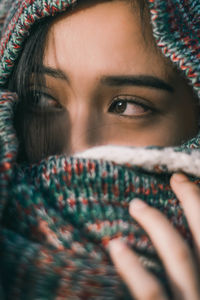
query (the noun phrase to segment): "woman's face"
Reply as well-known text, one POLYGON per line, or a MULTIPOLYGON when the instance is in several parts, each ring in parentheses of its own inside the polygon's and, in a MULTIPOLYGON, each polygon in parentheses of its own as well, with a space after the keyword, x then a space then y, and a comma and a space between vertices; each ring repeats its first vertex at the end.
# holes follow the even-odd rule
POLYGON ((73 153, 94 146, 107 144, 141 146, 153 145, 164 146, 177 145, 195 135, 198 129, 198 108, 191 89, 154 46, 151 28, 147 29, 144 37, 142 31, 140 15, 125 1, 112 1, 81 7, 73 12, 63 15, 53 23, 47 37, 44 60, 44 73, 46 81, 45 92, 43 103, 56 109, 61 105, 66 110, 68 138, 66 152, 73 153))

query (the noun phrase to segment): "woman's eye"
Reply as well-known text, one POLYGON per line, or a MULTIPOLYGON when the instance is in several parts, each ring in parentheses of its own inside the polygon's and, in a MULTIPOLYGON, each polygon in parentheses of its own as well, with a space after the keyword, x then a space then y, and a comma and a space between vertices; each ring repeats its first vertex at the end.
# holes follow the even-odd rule
POLYGON ((45 93, 37 91, 31 91, 30 94, 31 99, 33 106, 41 109, 50 108, 62 108, 62 106, 51 96, 45 93))
POLYGON ((146 105, 141 103, 137 103, 135 99, 135 101, 131 100, 119 99, 121 100, 115 100, 110 106, 108 112, 115 114, 121 115, 123 116, 127 116, 131 117, 143 115, 153 110, 146 105))

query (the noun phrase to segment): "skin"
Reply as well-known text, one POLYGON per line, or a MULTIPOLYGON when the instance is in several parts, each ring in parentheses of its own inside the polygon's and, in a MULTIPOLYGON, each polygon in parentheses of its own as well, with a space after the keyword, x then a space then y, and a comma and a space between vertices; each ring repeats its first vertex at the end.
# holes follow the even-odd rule
MULTIPOLYGON (((44 108, 49 106, 53 109, 67 111, 69 137, 65 153, 70 154, 98 145, 109 144, 139 146, 146 146, 151 145, 166 146, 177 145, 196 135, 198 131, 198 123, 199 107, 191 89, 187 83, 155 47, 150 26, 145 26, 145 40, 142 33, 140 17, 138 11, 130 8, 130 4, 125 1, 114 1, 84 6, 60 17, 51 25, 46 42, 44 61, 44 71, 46 86, 40 87, 40 94, 44 93, 41 99, 44 108)), ((145 205, 141 206, 141 201, 134 201, 130 209, 130 213, 144 228, 151 238, 165 266, 166 270, 174 288, 174 299, 187 299, 194 300, 199 299, 199 293, 197 281, 198 275, 195 267, 199 262, 179 235, 160 212, 145 205)), ((111 256, 119 272, 130 289, 132 295, 140 299, 167 299, 166 295, 157 280, 141 266, 136 255, 118 241, 114 241, 110 249, 111 256), (143 289, 144 283, 147 288, 143 289)), ((200 210, 200 193, 198 188, 187 180, 181 181, 172 179, 171 183, 174 191, 182 203, 197 245, 198 254, 200 243, 198 237, 199 219, 197 215, 200 210)))
POLYGON ((93 146, 109 144, 141 146, 153 145, 164 146, 177 145, 194 136, 198 130, 198 108, 192 91, 186 82, 173 68, 154 46, 150 25, 146 26, 145 39, 142 33, 140 16, 137 9, 132 9, 127 1, 113 1, 80 7, 72 12, 64 15, 56 20, 51 27, 47 38, 44 58, 46 86, 42 88, 47 95, 42 96, 43 103, 56 109, 67 109, 69 135, 66 152, 70 154, 81 151, 93 146), (164 87, 154 79, 159 87, 151 87, 152 83, 145 83, 141 76, 153 76, 165 82, 164 87), (126 81, 121 79, 115 80, 119 77, 140 76, 140 85, 136 82, 126 81))
MULTIPOLYGON (((139 199, 133 200, 130 206, 130 213, 135 220, 142 226, 149 235, 165 267, 170 280, 174 300, 196 300, 200 299, 200 237, 199 233, 200 223, 200 190, 195 184, 191 182, 182 174, 174 174, 171 179, 171 186, 177 197, 180 201, 183 208, 194 239, 194 243, 196 247, 196 256, 182 238, 165 217, 157 210, 149 206, 139 199)), ((131 250, 121 240, 113 240, 109 246, 110 255, 119 273, 128 287, 135 300, 144 300, 166 300, 168 298, 158 280, 142 266, 137 255, 131 250)))

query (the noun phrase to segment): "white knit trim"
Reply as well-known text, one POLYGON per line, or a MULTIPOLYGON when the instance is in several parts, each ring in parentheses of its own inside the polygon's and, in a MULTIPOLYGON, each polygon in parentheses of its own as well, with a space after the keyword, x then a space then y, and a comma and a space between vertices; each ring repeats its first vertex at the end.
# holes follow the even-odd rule
POLYGON ((173 148, 153 149, 139 148, 135 148, 120 146, 100 146, 92 148, 80 153, 76 153, 74 156, 79 158, 92 159, 97 159, 115 162, 115 163, 120 164, 129 164, 134 165, 140 167, 149 171, 155 170, 155 166, 159 165, 166 166, 169 172, 174 172, 181 171, 193 175, 200 177, 200 151, 194 150, 189 154, 182 152, 176 152, 173 148))

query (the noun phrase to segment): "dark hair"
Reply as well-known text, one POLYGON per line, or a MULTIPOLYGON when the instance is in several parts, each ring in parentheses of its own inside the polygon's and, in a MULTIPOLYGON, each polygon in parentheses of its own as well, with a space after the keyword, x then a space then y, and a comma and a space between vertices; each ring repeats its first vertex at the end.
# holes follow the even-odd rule
POLYGON ((37 109, 37 102, 39 96, 37 92, 38 86, 41 86, 44 80, 41 71, 43 61, 45 41, 51 20, 50 19, 46 19, 34 25, 24 45, 23 50, 18 60, 15 65, 13 72, 10 79, 8 88, 18 94, 18 100, 16 103, 14 113, 14 125, 19 142, 18 160, 23 161, 36 162, 50 155, 61 154, 65 149, 65 143, 67 136, 66 124, 67 120, 66 116, 67 112, 63 109, 53 110, 41 109, 43 108, 37 109))
MULTIPOLYGON (((46 109, 37 109, 38 94, 37 87, 45 83, 41 70, 43 62, 45 43, 48 31, 51 24, 55 19, 55 17, 48 17, 34 24, 24 44, 21 54, 16 62, 10 79, 8 88, 18 94, 19 101, 16 103, 14 115, 14 125, 19 142, 18 160, 21 161, 36 162, 51 155, 61 154, 65 151, 67 151, 67 140, 69 140, 69 132, 67 131, 69 119, 67 116, 67 110, 60 108, 56 110, 46 109)), ((146 4, 146 0, 127 0, 134 4, 139 4, 140 12, 142 23, 143 23, 146 4)), ((116 1, 114 0, 102 0, 105 1, 116 1)), ((82 3, 81 0, 77 3, 82 3)), ((77 6, 71 8, 75 9, 77 6)))

